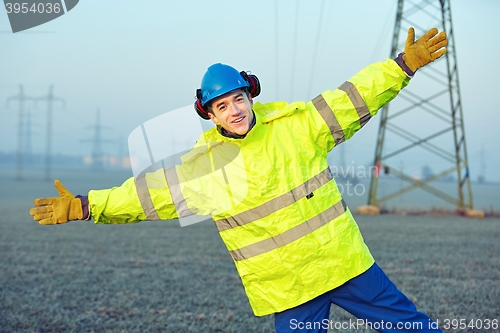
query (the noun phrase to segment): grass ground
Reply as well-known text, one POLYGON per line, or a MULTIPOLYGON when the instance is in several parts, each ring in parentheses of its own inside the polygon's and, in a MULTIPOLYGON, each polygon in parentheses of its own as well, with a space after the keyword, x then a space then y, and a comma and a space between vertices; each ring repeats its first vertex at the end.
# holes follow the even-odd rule
MULTIPOLYGON (((0 206, 0 332, 254 332, 273 332, 273 316, 258 318, 254 317, 231 259, 219 237, 213 223, 208 221, 182 228, 175 221, 145 222, 134 225, 94 225, 88 222, 74 222, 58 226, 38 226, 28 214, 32 199, 48 192, 49 185, 27 183, 16 186, 3 183, 0 206), (5 189, 11 189, 12 195, 6 194, 5 189)), ((367 243, 378 263, 402 291, 415 302, 418 308, 443 324, 446 319, 485 320, 500 319, 500 219, 475 220, 456 217, 401 216, 385 215, 381 216, 358 216, 357 220, 367 243)), ((337 323, 356 319, 343 310, 332 306, 331 319, 337 323)), ((499 330, 473 329, 456 327, 446 332, 494 332, 499 330)), ((82 184, 69 182, 68 188, 83 188, 82 184)), ((365 332, 365 330, 334 330, 340 332, 365 332)))

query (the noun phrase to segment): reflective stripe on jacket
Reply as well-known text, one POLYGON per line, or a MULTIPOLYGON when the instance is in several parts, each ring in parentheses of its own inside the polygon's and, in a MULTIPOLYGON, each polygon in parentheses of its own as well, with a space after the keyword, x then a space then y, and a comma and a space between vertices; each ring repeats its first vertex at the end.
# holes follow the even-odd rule
POLYGON ((121 186, 113 189, 89 192, 89 199, 92 215, 97 223, 126 223, 149 219, 172 219, 192 214, 211 215, 235 263, 255 315, 260 316, 283 311, 306 302, 342 284, 367 270, 374 262, 349 209, 343 200, 329 169, 326 157, 331 149, 351 137, 384 105, 394 98, 410 80, 392 59, 370 65, 335 90, 323 93, 309 102, 254 104, 256 124, 243 140, 224 137, 215 129, 205 132, 192 150, 182 158, 182 165, 156 171, 137 179, 130 178, 121 186))

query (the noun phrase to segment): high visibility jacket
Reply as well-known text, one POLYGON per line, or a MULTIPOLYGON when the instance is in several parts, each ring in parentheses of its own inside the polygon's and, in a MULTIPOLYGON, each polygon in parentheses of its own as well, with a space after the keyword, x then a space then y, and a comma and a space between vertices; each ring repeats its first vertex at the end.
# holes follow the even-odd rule
POLYGON ((253 108, 257 122, 242 140, 224 137, 215 128, 204 133, 191 151, 183 157, 182 164, 127 180, 122 186, 106 190, 90 191, 89 200, 92 215, 97 223, 126 223, 149 219, 165 220, 196 214, 210 214, 235 263, 255 315, 260 316, 282 311, 300 305, 340 285, 366 271, 374 262, 351 213, 341 196, 327 164, 327 153, 337 145, 348 139, 368 121, 384 105, 393 99, 410 80, 393 60, 388 59, 383 63, 376 63, 365 68, 337 89, 324 92, 309 102, 255 104, 253 108))

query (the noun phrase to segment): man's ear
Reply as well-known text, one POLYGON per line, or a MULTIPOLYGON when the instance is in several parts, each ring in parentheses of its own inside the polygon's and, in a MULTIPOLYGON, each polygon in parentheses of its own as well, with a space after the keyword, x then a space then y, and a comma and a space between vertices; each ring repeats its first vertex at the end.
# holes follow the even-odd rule
POLYGON ((211 121, 217 126, 219 126, 219 124, 220 124, 218 119, 217 118, 212 112, 208 112, 208 115, 211 121))

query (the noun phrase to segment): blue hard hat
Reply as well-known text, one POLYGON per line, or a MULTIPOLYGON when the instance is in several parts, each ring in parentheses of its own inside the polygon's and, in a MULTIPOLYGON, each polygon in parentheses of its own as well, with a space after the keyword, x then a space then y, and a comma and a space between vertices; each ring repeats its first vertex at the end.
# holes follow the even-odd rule
POLYGON ((217 63, 210 66, 207 70, 202 79, 201 86, 201 102, 202 106, 214 99, 236 89, 245 89, 250 86, 243 76, 233 67, 221 63, 217 63))

